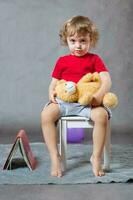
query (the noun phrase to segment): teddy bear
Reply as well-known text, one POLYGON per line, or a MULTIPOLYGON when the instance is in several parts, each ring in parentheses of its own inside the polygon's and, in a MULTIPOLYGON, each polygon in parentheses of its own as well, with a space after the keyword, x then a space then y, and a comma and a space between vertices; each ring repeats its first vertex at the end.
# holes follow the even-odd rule
MULTIPOLYGON (((88 73, 81 78, 78 82, 77 84, 73 82, 69 81, 61 80, 57 81, 57 86, 56 84, 55 90, 57 98, 58 98, 66 102, 71 102, 69 103, 77 102, 81 104, 82 105, 91 105, 91 103, 93 96, 99 89, 101 85, 101 81, 99 73, 95 72, 96 73, 88 73)), ((102 104, 107 107, 108 107, 112 108, 117 106, 118 102, 118 98, 117 97, 114 93, 109 92, 104 95, 102 104)))

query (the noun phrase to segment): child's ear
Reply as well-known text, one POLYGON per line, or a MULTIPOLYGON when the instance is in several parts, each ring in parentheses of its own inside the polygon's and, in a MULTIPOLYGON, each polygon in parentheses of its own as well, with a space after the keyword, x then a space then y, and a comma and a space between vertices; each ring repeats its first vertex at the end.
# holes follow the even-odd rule
POLYGON ((93 41, 91 37, 90 38, 90 50, 93 46, 93 41))

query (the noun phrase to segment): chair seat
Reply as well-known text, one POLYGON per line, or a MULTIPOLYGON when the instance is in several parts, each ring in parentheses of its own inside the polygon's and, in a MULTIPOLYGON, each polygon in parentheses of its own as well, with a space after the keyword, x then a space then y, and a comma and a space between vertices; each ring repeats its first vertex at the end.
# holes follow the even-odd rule
POLYGON ((93 123, 90 119, 89 121, 89 118, 77 116, 68 116, 66 117, 61 117, 61 121, 64 122, 64 120, 67 124, 67 128, 93 128, 93 123))

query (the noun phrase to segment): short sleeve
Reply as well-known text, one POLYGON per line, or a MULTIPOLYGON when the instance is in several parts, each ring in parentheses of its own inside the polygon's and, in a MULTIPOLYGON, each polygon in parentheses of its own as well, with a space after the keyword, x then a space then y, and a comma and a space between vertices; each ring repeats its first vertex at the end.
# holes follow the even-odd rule
POLYGON ((57 79, 61 79, 62 70, 61 69, 61 58, 59 58, 56 63, 52 73, 52 77, 57 79))
POLYGON ((106 68, 104 61, 99 57, 101 56, 95 55, 94 67, 94 71, 98 72, 99 73, 103 71, 108 71, 107 66, 106 68))

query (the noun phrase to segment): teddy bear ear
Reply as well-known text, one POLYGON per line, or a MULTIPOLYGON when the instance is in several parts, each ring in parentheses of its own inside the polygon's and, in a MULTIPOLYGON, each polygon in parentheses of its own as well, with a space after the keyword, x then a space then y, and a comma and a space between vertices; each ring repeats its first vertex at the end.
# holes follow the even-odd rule
POLYGON ((98 72, 94 72, 93 75, 93 81, 99 81, 100 79, 99 73, 98 72))
POLYGON ((57 85, 67 82, 64 80, 59 80, 57 83, 57 85))

